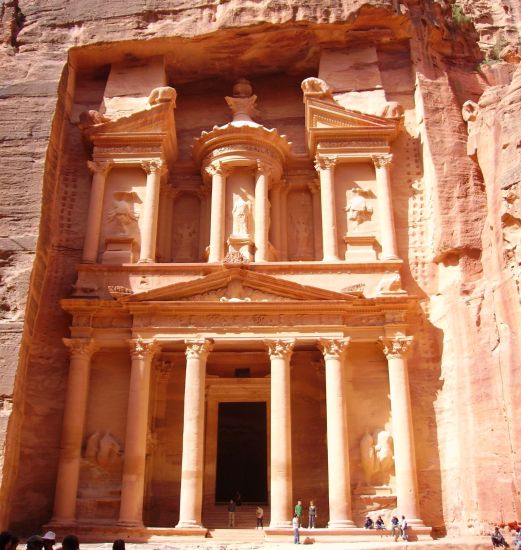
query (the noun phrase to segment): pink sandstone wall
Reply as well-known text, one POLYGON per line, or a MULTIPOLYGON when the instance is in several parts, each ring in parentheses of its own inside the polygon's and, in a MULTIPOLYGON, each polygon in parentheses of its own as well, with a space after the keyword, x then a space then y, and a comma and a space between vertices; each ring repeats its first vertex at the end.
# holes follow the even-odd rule
POLYGON ((410 368, 422 510, 425 521, 440 533, 478 532, 491 522, 520 518, 520 417, 513 390, 519 385, 519 241, 521 213, 519 206, 519 75, 510 83, 518 58, 515 51, 500 61, 499 45, 517 45, 521 10, 518 2, 462 1, 461 6, 475 23, 454 16, 449 2, 371 0, 323 1, 319 3, 289 1, 246 3, 233 0, 192 7, 193 2, 173 1, 143 8, 143 2, 72 3, 65 9, 60 1, 5 0, 0 6, 0 96, 2 179, 0 314, 0 440, 2 444, 0 499, 0 526, 32 530, 51 515, 68 356, 60 341, 70 323, 57 301, 69 292, 81 252, 90 180, 85 164, 88 156, 75 125, 79 111, 99 106, 108 72, 105 62, 160 52, 170 56, 182 46, 186 62, 168 76, 179 91, 178 118, 181 158, 197 128, 188 120, 200 96, 209 107, 205 128, 221 121, 225 105, 190 86, 190 80, 218 78, 236 61, 245 73, 258 71, 259 98, 266 88, 266 119, 289 134, 297 150, 303 150, 302 107, 297 85, 301 75, 317 75, 321 49, 378 42, 376 63, 387 98, 400 101, 406 109, 406 130, 395 147, 395 203, 400 252, 408 260, 402 276, 407 289, 421 299, 417 320, 419 339, 410 368), (476 161, 466 156, 467 129, 460 113, 464 100, 477 100, 485 90, 476 125, 479 129, 476 161), (268 93, 282 78, 271 75, 289 72, 279 97, 268 93), (246 61, 239 54, 246 46, 250 54, 246 61))

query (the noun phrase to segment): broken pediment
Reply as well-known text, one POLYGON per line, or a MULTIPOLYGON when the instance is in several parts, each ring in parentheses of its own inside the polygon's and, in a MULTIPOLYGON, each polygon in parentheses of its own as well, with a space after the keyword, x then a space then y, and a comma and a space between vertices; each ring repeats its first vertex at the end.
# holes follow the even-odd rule
POLYGON ((119 299, 124 302, 132 303, 141 302, 167 302, 178 301, 225 302, 236 303, 293 301, 340 300, 344 301, 356 299, 355 295, 326 290, 276 278, 268 275, 256 273, 245 268, 229 268, 222 271, 205 276, 195 280, 174 284, 129 296, 123 296, 119 299))

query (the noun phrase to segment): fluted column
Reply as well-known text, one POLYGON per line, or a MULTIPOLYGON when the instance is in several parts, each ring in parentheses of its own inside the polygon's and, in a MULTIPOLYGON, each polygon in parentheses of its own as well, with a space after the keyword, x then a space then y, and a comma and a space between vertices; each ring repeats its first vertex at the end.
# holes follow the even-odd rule
POLYGON ((279 261, 281 258, 281 187, 278 183, 273 186, 271 193, 271 201, 272 205, 271 218, 272 243, 277 252, 279 261))
POLYGON ((208 261, 209 263, 222 261, 224 257, 225 214, 226 179, 228 172, 228 167, 220 162, 214 162, 205 169, 212 178, 211 205, 210 234, 210 251, 208 261))
POLYGON ((125 444, 120 507, 119 524, 129 526, 143 526, 142 518, 145 481, 145 469, 148 423, 151 365, 154 354, 159 350, 159 346, 152 340, 133 339, 129 340, 131 359, 131 371, 126 426, 125 444))
POLYGON ((141 234, 141 240, 140 263, 151 263, 155 262, 159 203, 160 185, 161 176, 166 169, 165 163, 160 160, 153 160, 149 161, 144 161, 140 164, 147 174, 145 199, 143 211, 143 222, 141 234))
POLYGON ((352 519, 349 450, 347 415, 347 407, 344 360, 346 351, 349 344, 349 337, 339 339, 321 339, 320 343, 325 361, 326 391, 327 431, 329 511, 330 517, 328 527, 334 529, 355 527, 352 519))
POLYGON ((201 518, 203 490, 204 440, 205 388, 206 361, 212 346, 212 341, 208 339, 185 340, 186 346, 186 371, 184 405, 182 463, 179 520, 176 528, 202 528, 201 518))
POLYGON ((391 184, 391 174, 390 174, 392 159, 392 154, 386 154, 382 155, 374 155, 372 158, 375 166, 376 174, 376 183, 381 225, 381 242, 382 250, 381 259, 398 259, 398 253, 392 201, 391 184))
POLYGON ((70 363, 68 377, 67 391, 65 401, 55 496, 52 522, 63 524, 69 524, 75 521, 77 495, 81 454, 88 395, 90 367, 92 354, 98 349, 91 339, 63 339, 64 344, 70 349, 70 363))
POLYGON ((338 241, 337 234, 336 207, 334 179, 334 167, 336 163, 335 158, 317 156, 315 164, 315 168, 319 172, 321 196, 322 220, 323 259, 323 261, 339 261, 338 241))
POLYGON ((315 180, 308 185, 312 195, 313 223, 314 251, 314 259, 316 260, 322 257, 321 234, 321 222, 320 199, 319 192, 320 186, 319 181, 315 180))
POLYGON ((388 362, 393 435, 396 485, 397 508, 401 514, 405 515, 410 524, 423 525, 420 515, 418 499, 416 463, 408 373, 406 356, 411 348, 413 337, 379 338, 388 362))
POLYGON ((270 173, 270 167, 263 163, 257 161, 257 169, 255 177, 255 262, 264 262, 268 261, 268 237, 269 223, 268 200, 268 189, 270 173))
POLYGON ((271 476, 270 484, 271 506, 271 513, 270 528, 286 528, 291 525, 292 511, 292 460, 291 437, 291 411, 290 388, 290 362, 295 341, 291 340, 276 340, 267 342, 271 365, 271 464, 270 468, 271 476))
POLYGON ((90 263, 97 263, 103 205, 106 178, 111 167, 111 162, 99 162, 87 161, 88 167, 93 175, 92 180, 87 223, 83 254, 83 262, 90 263))

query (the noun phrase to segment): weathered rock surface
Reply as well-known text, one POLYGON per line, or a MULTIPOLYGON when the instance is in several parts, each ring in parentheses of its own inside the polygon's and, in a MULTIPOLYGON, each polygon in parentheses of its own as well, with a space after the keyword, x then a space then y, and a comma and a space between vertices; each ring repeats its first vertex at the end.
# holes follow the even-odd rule
MULTIPOLYGON (((201 79, 222 78, 223 73, 265 75, 290 74, 288 79, 318 74, 320 50, 366 45, 373 52, 358 61, 361 78, 347 91, 371 94, 383 89, 387 98, 404 104, 407 134, 401 137, 394 176, 402 185, 394 191, 402 257, 408 260, 402 278, 405 287, 422 298, 417 324, 420 343, 411 362, 411 379, 423 519, 440 533, 478 533, 496 521, 519 519, 521 504, 521 415, 515 391, 521 381, 520 348, 521 175, 520 156, 521 72, 515 70, 516 52, 500 54, 507 45, 518 46, 521 8, 515 0, 461 0, 462 18, 454 17, 454 3, 416 0, 240 1, 163 1, 65 2, 58 0, 4 0, 0 5, 0 149, 2 164, 0 319, 0 441, 3 449, 0 494, 0 525, 32 530, 51 516, 68 359, 61 342, 70 321, 58 305, 75 281, 75 264, 80 260, 91 180, 84 162, 89 158, 75 124, 81 111, 100 108, 109 63, 130 61, 139 56, 165 55, 169 78, 177 87, 181 103, 183 86, 201 79), (480 106, 472 128, 477 146, 474 160, 467 156, 467 129, 461 114, 462 104, 470 98, 480 106), (477 66, 485 59, 502 62, 477 66)), ((188 151, 195 129, 179 120, 181 156, 188 151)), ((265 118, 297 127, 280 106, 274 103, 265 118)), ((305 151, 304 139, 295 128, 295 150, 305 151)), ((217 106, 213 113, 224 118, 225 106, 217 106)))

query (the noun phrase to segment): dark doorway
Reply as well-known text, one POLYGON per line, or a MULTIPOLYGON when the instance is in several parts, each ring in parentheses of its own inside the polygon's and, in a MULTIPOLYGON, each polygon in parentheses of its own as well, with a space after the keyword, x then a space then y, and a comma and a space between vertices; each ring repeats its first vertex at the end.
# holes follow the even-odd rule
POLYGON ((267 502, 267 435, 266 402, 234 402, 232 403, 219 403, 218 420, 216 493, 216 502, 227 502, 239 492, 243 502, 267 502))

